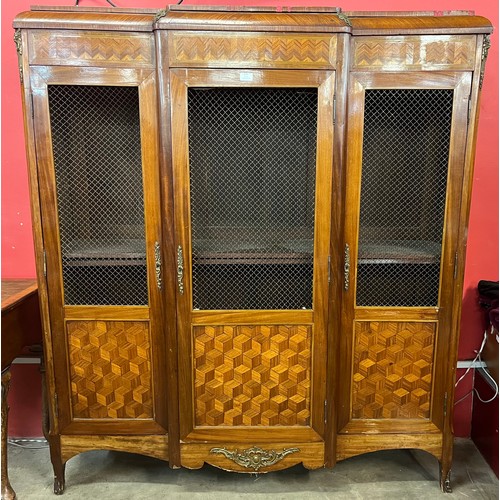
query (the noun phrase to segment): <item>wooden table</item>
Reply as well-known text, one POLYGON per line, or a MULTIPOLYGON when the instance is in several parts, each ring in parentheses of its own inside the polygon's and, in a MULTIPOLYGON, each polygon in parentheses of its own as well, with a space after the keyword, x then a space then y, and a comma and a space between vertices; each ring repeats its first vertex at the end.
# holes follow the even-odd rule
POLYGON ((2 454, 1 471, 1 496, 4 500, 17 498, 9 482, 7 464, 8 411, 7 397, 11 379, 10 367, 14 359, 22 355, 24 346, 36 344, 40 344, 42 339, 37 286, 35 279, 12 279, 6 280, 2 279, 1 285, 2 303, 1 358, 1 414, 2 418, 1 433, 1 450, 2 454))

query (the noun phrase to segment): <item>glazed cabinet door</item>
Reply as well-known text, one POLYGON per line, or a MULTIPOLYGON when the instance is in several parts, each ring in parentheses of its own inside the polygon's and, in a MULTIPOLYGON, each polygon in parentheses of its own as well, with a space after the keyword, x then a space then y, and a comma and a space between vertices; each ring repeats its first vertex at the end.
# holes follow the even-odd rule
POLYGON ((356 441, 354 434, 390 433, 385 439, 379 436, 375 447, 390 447, 394 439, 406 440, 407 446, 427 449, 439 456, 446 398, 445 390, 448 372, 448 348, 453 332, 451 315, 455 274, 458 226, 465 154, 471 72, 363 73, 354 71, 350 76, 345 240, 344 253, 344 318, 340 364, 339 455, 355 454, 354 447, 363 445, 368 452, 371 446, 369 438, 356 441), (395 438, 397 433, 415 436, 395 438))
POLYGON ((33 98, 36 146, 50 314, 55 385, 50 391, 57 407, 59 432, 73 434, 166 434, 166 418, 165 356, 161 325, 161 245, 155 74, 148 70, 54 67, 32 67, 31 84, 33 98))
MULTIPOLYGON (((328 256, 330 229, 334 72, 327 71, 259 70, 198 70, 175 69, 171 71, 171 84, 177 268, 177 293, 179 350, 181 438, 185 443, 201 441, 212 443, 195 457, 186 443, 181 450, 183 465, 200 466, 217 443, 322 442, 324 429, 328 256)), ((307 447, 297 445, 296 460, 305 459, 307 447)), ((323 449, 317 448, 315 458, 321 465, 323 449)), ((219 466, 231 468, 236 466, 228 460, 219 466)))

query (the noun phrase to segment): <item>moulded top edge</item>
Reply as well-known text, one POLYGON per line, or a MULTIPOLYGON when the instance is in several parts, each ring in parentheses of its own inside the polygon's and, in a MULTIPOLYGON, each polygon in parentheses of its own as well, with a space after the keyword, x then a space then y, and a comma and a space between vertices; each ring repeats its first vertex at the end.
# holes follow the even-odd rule
POLYGON ((403 15, 397 15, 363 16, 358 17, 335 13, 287 12, 276 13, 229 11, 173 10, 165 11, 164 16, 158 18, 156 27, 166 29, 218 30, 231 31, 242 30, 267 31, 346 32, 356 35, 373 35, 382 34, 393 35, 416 34, 472 34, 491 33, 493 29, 491 22, 484 17, 471 15, 426 15, 415 15, 411 13, 403 15))
POLYGON ((363 17, 408 16, 436 16, 459 15, 474 15, 474 10, 463 10, 401 11, 344 11, 341 7, 335 6, 253 6, 228 5, 175 4, 167 6, 168 10, 173 11, 204 11, 208 12, 212 11, 225 12, 281 12, 288 13, 298 12, 321 13, 343 13, 349 16, 363 17))
POLYGON ((75 12, 88 12, 111 13, 141 14, 149 14, 156 15, 159 9, 149 8, 142 8, 110 7, 105 7, 75 6, 60 6, 38 5, 30 5, 30 11, 75 12))
POLYGON ((474 16, 475 12, 472 10, 449 10, 445 11, 343 11, 344 14, 349 17, 423 17, 430 16, 434 17, 445 16, 455 16, 459 15, 464 16, 474 16))
POLYGON ((340 13, 343 9, 334 6, 330 7, 304 6, 300 7, 296 6, 250 6, 228 5, 207 5, 181 4, 168 6, 169 11, 205 11, 228 12, 264 12, 277 13, 298 12, 321 13, 340 13))
MULTIPOLYGON (((166 5, 166 9, 170 11, 206 11, 229 12, 281 12, 338 13, 342 12, 348 16, 359 17, 381 17, 408 16, 412 17, 431 16, 465 15, 474 16, 474 10, 412 11, 343 11, 341 7, 333 6, 251 6, 229 5, 172 4, 166 5)), ((86 6, 61 6, 39 5, 32 5, 29 10, 34 11, 83 12, 96 12, 140 14, 147 13, 155 15, 160 9, 148 8, 114 7, 86 6)))
POLYGON ((103 30, 110 31, 152 31, 155 16, 151 13, 96 12, 70 11, 66 12, 49 10, 51 11, 28 11, 20 13, 14 18, 13 25, 14 28, 57 29, 103 30))
POLYGON ((491 33, 494 29, 489 20, 481 16, 465 15, 395 15, 365 16, 363 12, 359 17, 331 12, 310 12, 306 11, 272 12, 234 10, 217 11, 185 10, 144 11, 135 9, 125 12, 126 9, 96 8, 81 10, 77 6, 63 10, 41 9, 21 13, 14 19, 13 28, 60 29, 121 31, 136 31, 149 32, 156 29, 235 31, 261 31, 349 33, 360 35, 448 34, 491 33))
POLYGON ((489 20, 481 16, 461 15, 447 15, 445 16, 410 16, 372 17, 351 17, 352 31, 352 35, 370 35, 385 34, 389 35, 408 34, 459 34, 482 33, 492 33, 493 27, 489 20))
POLYGON ((350 25, 335 13, 286 12, 252 12, 230 11, 215 11, 211 12, 201 11, 181 11, 177 10, 168 12, 156 22, 158 28, 169 29, 189 29, 234 31, 243 29, 253 31, 282 31, 287 32, 292 31, 313 32, 350 32, 350 25))

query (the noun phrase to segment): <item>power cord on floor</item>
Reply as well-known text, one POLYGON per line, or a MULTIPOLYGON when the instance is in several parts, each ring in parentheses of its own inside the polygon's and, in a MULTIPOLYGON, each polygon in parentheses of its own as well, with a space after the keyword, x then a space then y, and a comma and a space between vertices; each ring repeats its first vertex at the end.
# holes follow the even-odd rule
POLYGON ((28 449, 44 449, 49 446, 47 440, 42 438, 40 439, 16 438, 12 438, 7 441, 9 445, 17 446, 18 447, 28 449))
MULTIPOLYGON (((495 394, 491 398, 487 400, 483 400, 480 395, 476 388, 474 388, 465 395, 455 402, 454 405, 458 404, 464 400, 469 396, 474 393, 482 403, 489 403, 496 399, 499 393, 499 386, 487 370, 484 370, 483 374, 484 373, 489 379, 492 383, 495 389, 495 394)), ((455 388, 466 376, 477 361, 482 362, 481 355, 487 340, 488 332, 489 331, 485 330, 482 343, 478 351, 475 350, 476 356, 472 361, 467 369, 463 375, 455 382, 455 388)), ((492 332, 493 334, 493 325, 492 328, 492 332)))

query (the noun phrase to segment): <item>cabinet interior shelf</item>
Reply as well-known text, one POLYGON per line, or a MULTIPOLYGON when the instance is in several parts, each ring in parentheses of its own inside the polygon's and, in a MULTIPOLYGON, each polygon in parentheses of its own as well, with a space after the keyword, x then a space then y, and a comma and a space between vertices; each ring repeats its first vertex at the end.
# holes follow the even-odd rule
POLYGON ((301 264, 311 264, 313 257, 313 239, 303 239, 287 240, 281 237, 278 244, 271 241, 233 241, 206 239, 193 241, 193 265, 278 265, 301 264))
POLYGON ((429 241, 411 240, 377 242, 359 242, 358 265, 399 264, 439 264, 441 253, 441 244, 429 241))
POLYGON ((235 264, 254 265, 264 265, 262 264, 272 265, 307 264, 312 262, 312 254, 272 253, 267 253, 199 253, 193 260, 193 265, 231 265, 235 264))
MULTIPOLYGON (((230 265, 234 264, 255 265, 272 265, 309 264, 313 257, 313 242, 310 238, 300 240, 289 240, 278 245, 260 245, 255 243, 208 240, 193 240, 193 265, 230 265)), ((64 251, 63 260, 66 264, 74 267, 97 266, 146 266, 145 240, 127 240, 119 243, 74 242, 64 251)), ((440 262, 441 247, 440 243, 425 241, 388 241, 384 242, 359 242, 358 265, 413 264, 436 264, 440 262)))
POLYGON ((133 258, 128 258, 123 258, 103 259, 105 258, 95 259, 83 258, 79 259, 67 258, 63 259, 63 263, 67 266, 74 267, 112 267, 135 266, 146 266, 146 258, 139 259, 133 258))
POLYGON ((122 266, 146 266, 145 240, 137 239, 128 239, 117 242, 100 242, 84 240, 75 240, 68 244, 63 250, 63 264, 73 267, 79 267, 122 266))

